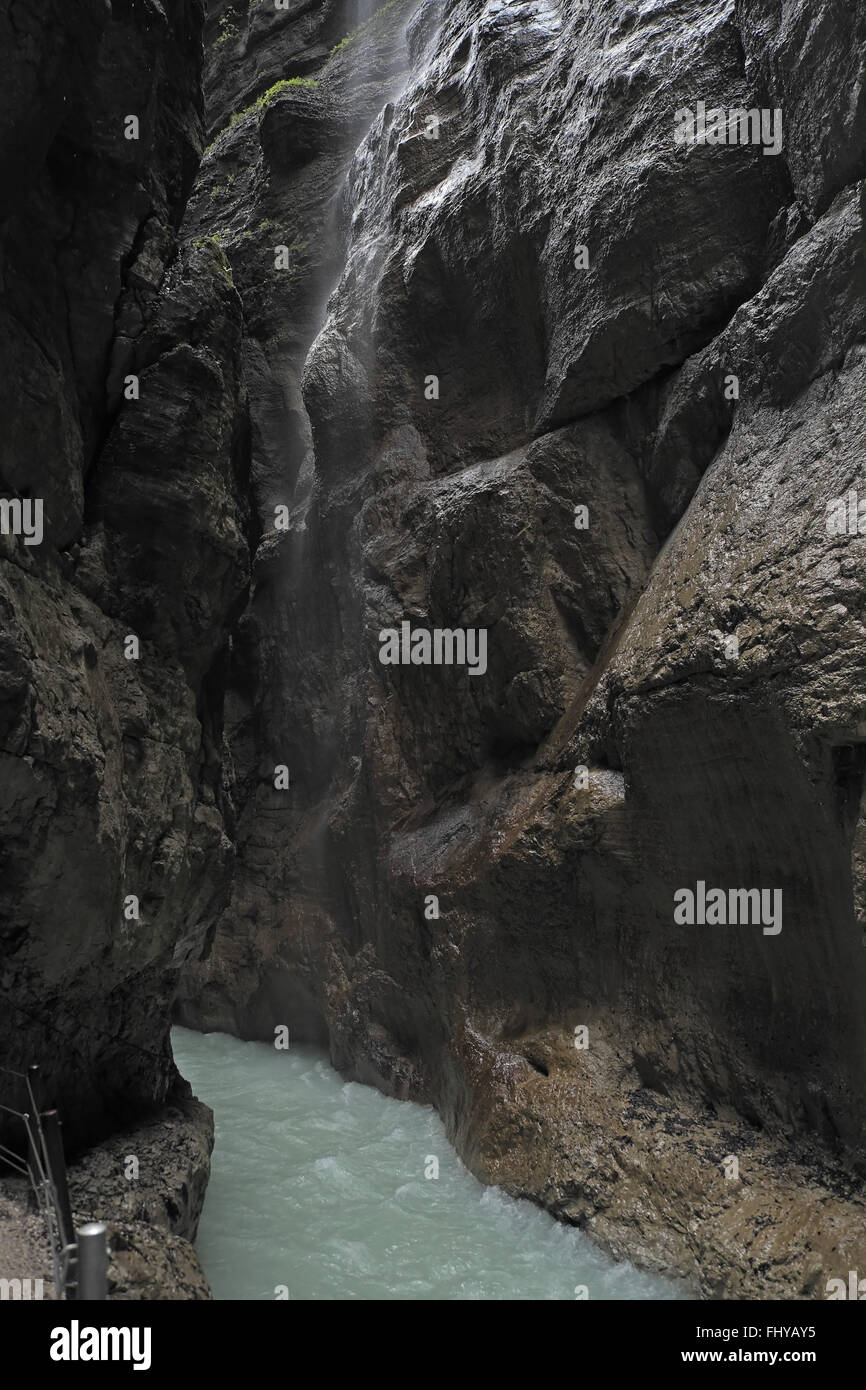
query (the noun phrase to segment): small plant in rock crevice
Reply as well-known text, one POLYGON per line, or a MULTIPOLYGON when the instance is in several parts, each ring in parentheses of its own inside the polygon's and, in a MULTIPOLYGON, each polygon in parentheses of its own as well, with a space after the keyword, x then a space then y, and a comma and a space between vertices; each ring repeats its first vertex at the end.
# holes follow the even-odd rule
POLYGON ((383 18, 399 4, 402 0, 387 0, 370 17, 355 29, 346 34, 343 39, 330 50, 330 57, 344 51, 362 38, 375 31, 383 18))

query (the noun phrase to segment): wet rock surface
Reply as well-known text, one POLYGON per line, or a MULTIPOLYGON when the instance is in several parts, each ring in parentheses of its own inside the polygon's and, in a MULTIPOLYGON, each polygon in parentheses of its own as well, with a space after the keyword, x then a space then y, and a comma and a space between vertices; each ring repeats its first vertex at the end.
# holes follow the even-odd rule
POLYGON ((472 1170, 584 1227, 616 1253, 685 1277, 710 1297, 821 1297, 826 1280, 866 1264, 862 1230, 866 850, 861 545, 856 525, 827 533, 827 506, 863 485, 864 16, 846 0, 778 6, 765 0, 389 1, 385 5, 135 2, 0 16, 0 241, 4 496, 45 499, 44 544, 0 536, 0 975, 4 1063, 41 1063, 74 1152, 118 1131, 80 1170, 82 1200, 117 1225, 117 1297, 160 1287, 203 1296, 189 1251, 207 1166, 200 1140, 152 1136, 164 1175, 137 1192, 113 1175, 129 1124, 157 1121, 176 1084, 168 1037, 171 1004, 187 1026, 327 1041, 338 1069, 397 1096, 433 1101, 472 1170), (782 891, 783 928, 675 922, 674 894, 697 885, 782 891), (782 148, 677 143, 677 112, 705 106, 782 113, 782 148), (381 632, 411 628, 485 631, 485 666, 381 664, 381 632))
MULTIPOLYGON (((204 961, 185 970, 178 1011, 185 1024, 270 1039, 277 1024, 329 1043, 336 1066, 395 1095, 433 1100, 472 1170, 584 1226, 617 1253, 691 1278, 707 1297, 823 1297, 826 1279, 862 1261, 863 973, 862 731, 859 536, 827 536, 826 505, 856 483, 862 460, 863 189, 862 18, 851 8, 719 3, 428 6, 380 11, 379 27, 315 68, 316 87, 286 88, 223 133, 206 156, 183 234, 219 233, 244 304, 254 492, 261 533, 226 706, 241 810, 232 898, 204 961), (675 924, 674 892, 698 884, 782 890, 783 928, 675 924), (487 671, 379 663, 380 632, 413 627, 487 629, 487 671), (675 115, 701 98, 708 108, 782 110, 783 149, 677 144, 675 115), (270 272, 277 242, 294 247, 291 272, 270 272), (723 1159, 739 1155, 740 1181, 724 1178, 723 1159), (574 1029, 587 1025, 589 1051, 574 1049, 574 1029), (290 789, 274 788, 276 766, 290 769, 290 789)), ((225 83, 215 77, 209 98, 219 125, 225 83)))

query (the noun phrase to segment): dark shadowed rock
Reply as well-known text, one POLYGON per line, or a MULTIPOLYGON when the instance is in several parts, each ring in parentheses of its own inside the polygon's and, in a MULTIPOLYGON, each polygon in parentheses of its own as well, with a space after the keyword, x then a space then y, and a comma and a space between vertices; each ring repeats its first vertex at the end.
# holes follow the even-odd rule
MULTIPOLYGON (((150 1224, 192 1234, 207 1163, 194 1113, 172 1132, 169 1009, 191 1026, 326 1041, 339 1070, 398 1096, 434 1102, 471 1170, 585 1228, 616 1254, 689 1277, 708 1297, 822 1297, 827 1277, 862 1266, 866 855, 863 589, 856 507, 864 447, 864 19, 847 0, 603 0, 597 4, 390 1, 369 14, 346 2, 159 4, 48 6, 0 33, 0 372, 9 424, 0 448, 3 495, 45 498, 44 545, 0 536, 0 971, 11 1007, 2 1040, 11 1065, 41 1060, 74 1142, 145 1124, 164 1176, 137 1193, 117 1180, 115 1139, 82 1162, 83 1204, 104 1210, 128 1256, 117 1296, 154 1288, 150 1224), (698 885, 782 892, 781 928, 676 922, 675 894, 698 885), (781 115, 781 145, 714 144, 678 141, 679 117, 697 106, 781 115), (485 633, 483 664, 383 664, 383 641, 402 627, 485 633), (124 139, 125 117, 139 114, 140 140, 124 139)), ((203 1293, 183 1244, 179 1288, 203 1293)))
POLYGON ((164 7, 149 1, 131 6, 51 7, 12 26, 2 50, 9 91, 37 110, 26 140, 27 174, 17 167, 21 144, 16 101, 7 104, 0 145, 9 175, 0 239, 4 286, 1 378, 9 427, 0 456, 2 493, 44 498, 44 541, 30 548, 14 535, 0 537, 0 835, 3 847, 0 929, 4 1006, 1 1045, 6 1065, 41 1064, 49 1097, 60 1107, 71 1150, 126 1120, 158 1110, 175 1079, 168 1037, 170 1000, 184 955, 200 949, 229 871, 231 807, 222 772, 222 666, 247 583, 245 392, 241 377, 241 305, 218 247, 206 243, 176 258, 176 232, 201 151, 200 36, 204 13, 196 0, 164 7), (126 139, 128 117, 138 119, 138 139, 126 139))

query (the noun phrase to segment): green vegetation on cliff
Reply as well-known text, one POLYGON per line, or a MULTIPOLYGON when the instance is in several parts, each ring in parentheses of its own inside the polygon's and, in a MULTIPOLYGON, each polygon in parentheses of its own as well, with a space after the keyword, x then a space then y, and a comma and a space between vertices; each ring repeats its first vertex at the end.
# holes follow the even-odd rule
POLYGON ((233 114, 229 122, 229 128, 238 122, 257 111, 263 110, 276 98, 292 88, 301 87, 318 87, 318 79, 306 77, 295 77, 293 78, 280 80, 268 89, 246 108, 233 114))
POLYGON ((358 40, 376 32, 383 18, 399 4, 401 0, 386 0, 386 2, 377 9, 372 16, 354 30, 345 35, 343 39, 331 49, 331 56, 344 51, 358 40))

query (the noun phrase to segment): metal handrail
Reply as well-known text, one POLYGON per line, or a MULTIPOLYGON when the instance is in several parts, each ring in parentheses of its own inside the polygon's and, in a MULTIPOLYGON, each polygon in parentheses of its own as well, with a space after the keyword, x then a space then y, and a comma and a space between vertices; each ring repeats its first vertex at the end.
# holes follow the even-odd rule
POLYGON ((3 1162, 28 1178, 47 1232, 52 1264, 55 1296, 59 1301, 82 1296, 91 1299, 105 1299, 106 1293, 107 1260, 106 1227, 100 1222, 86 1223, 78 1232, 74 1230, 67 1186, 59 1117, 54 1109, 41 1114, 31 1080, 38 1077, 36 1067, 31 1067, 26 1075, 1 1066, 0 1070, 26 1081, 32 1112, 22 1112, 0 1104, 0 1110, 13 1115, 23 1121, 27 1140, 29 1158, 24 1160, 5 1145, 0 1144, 0 1156, 3 1162))

